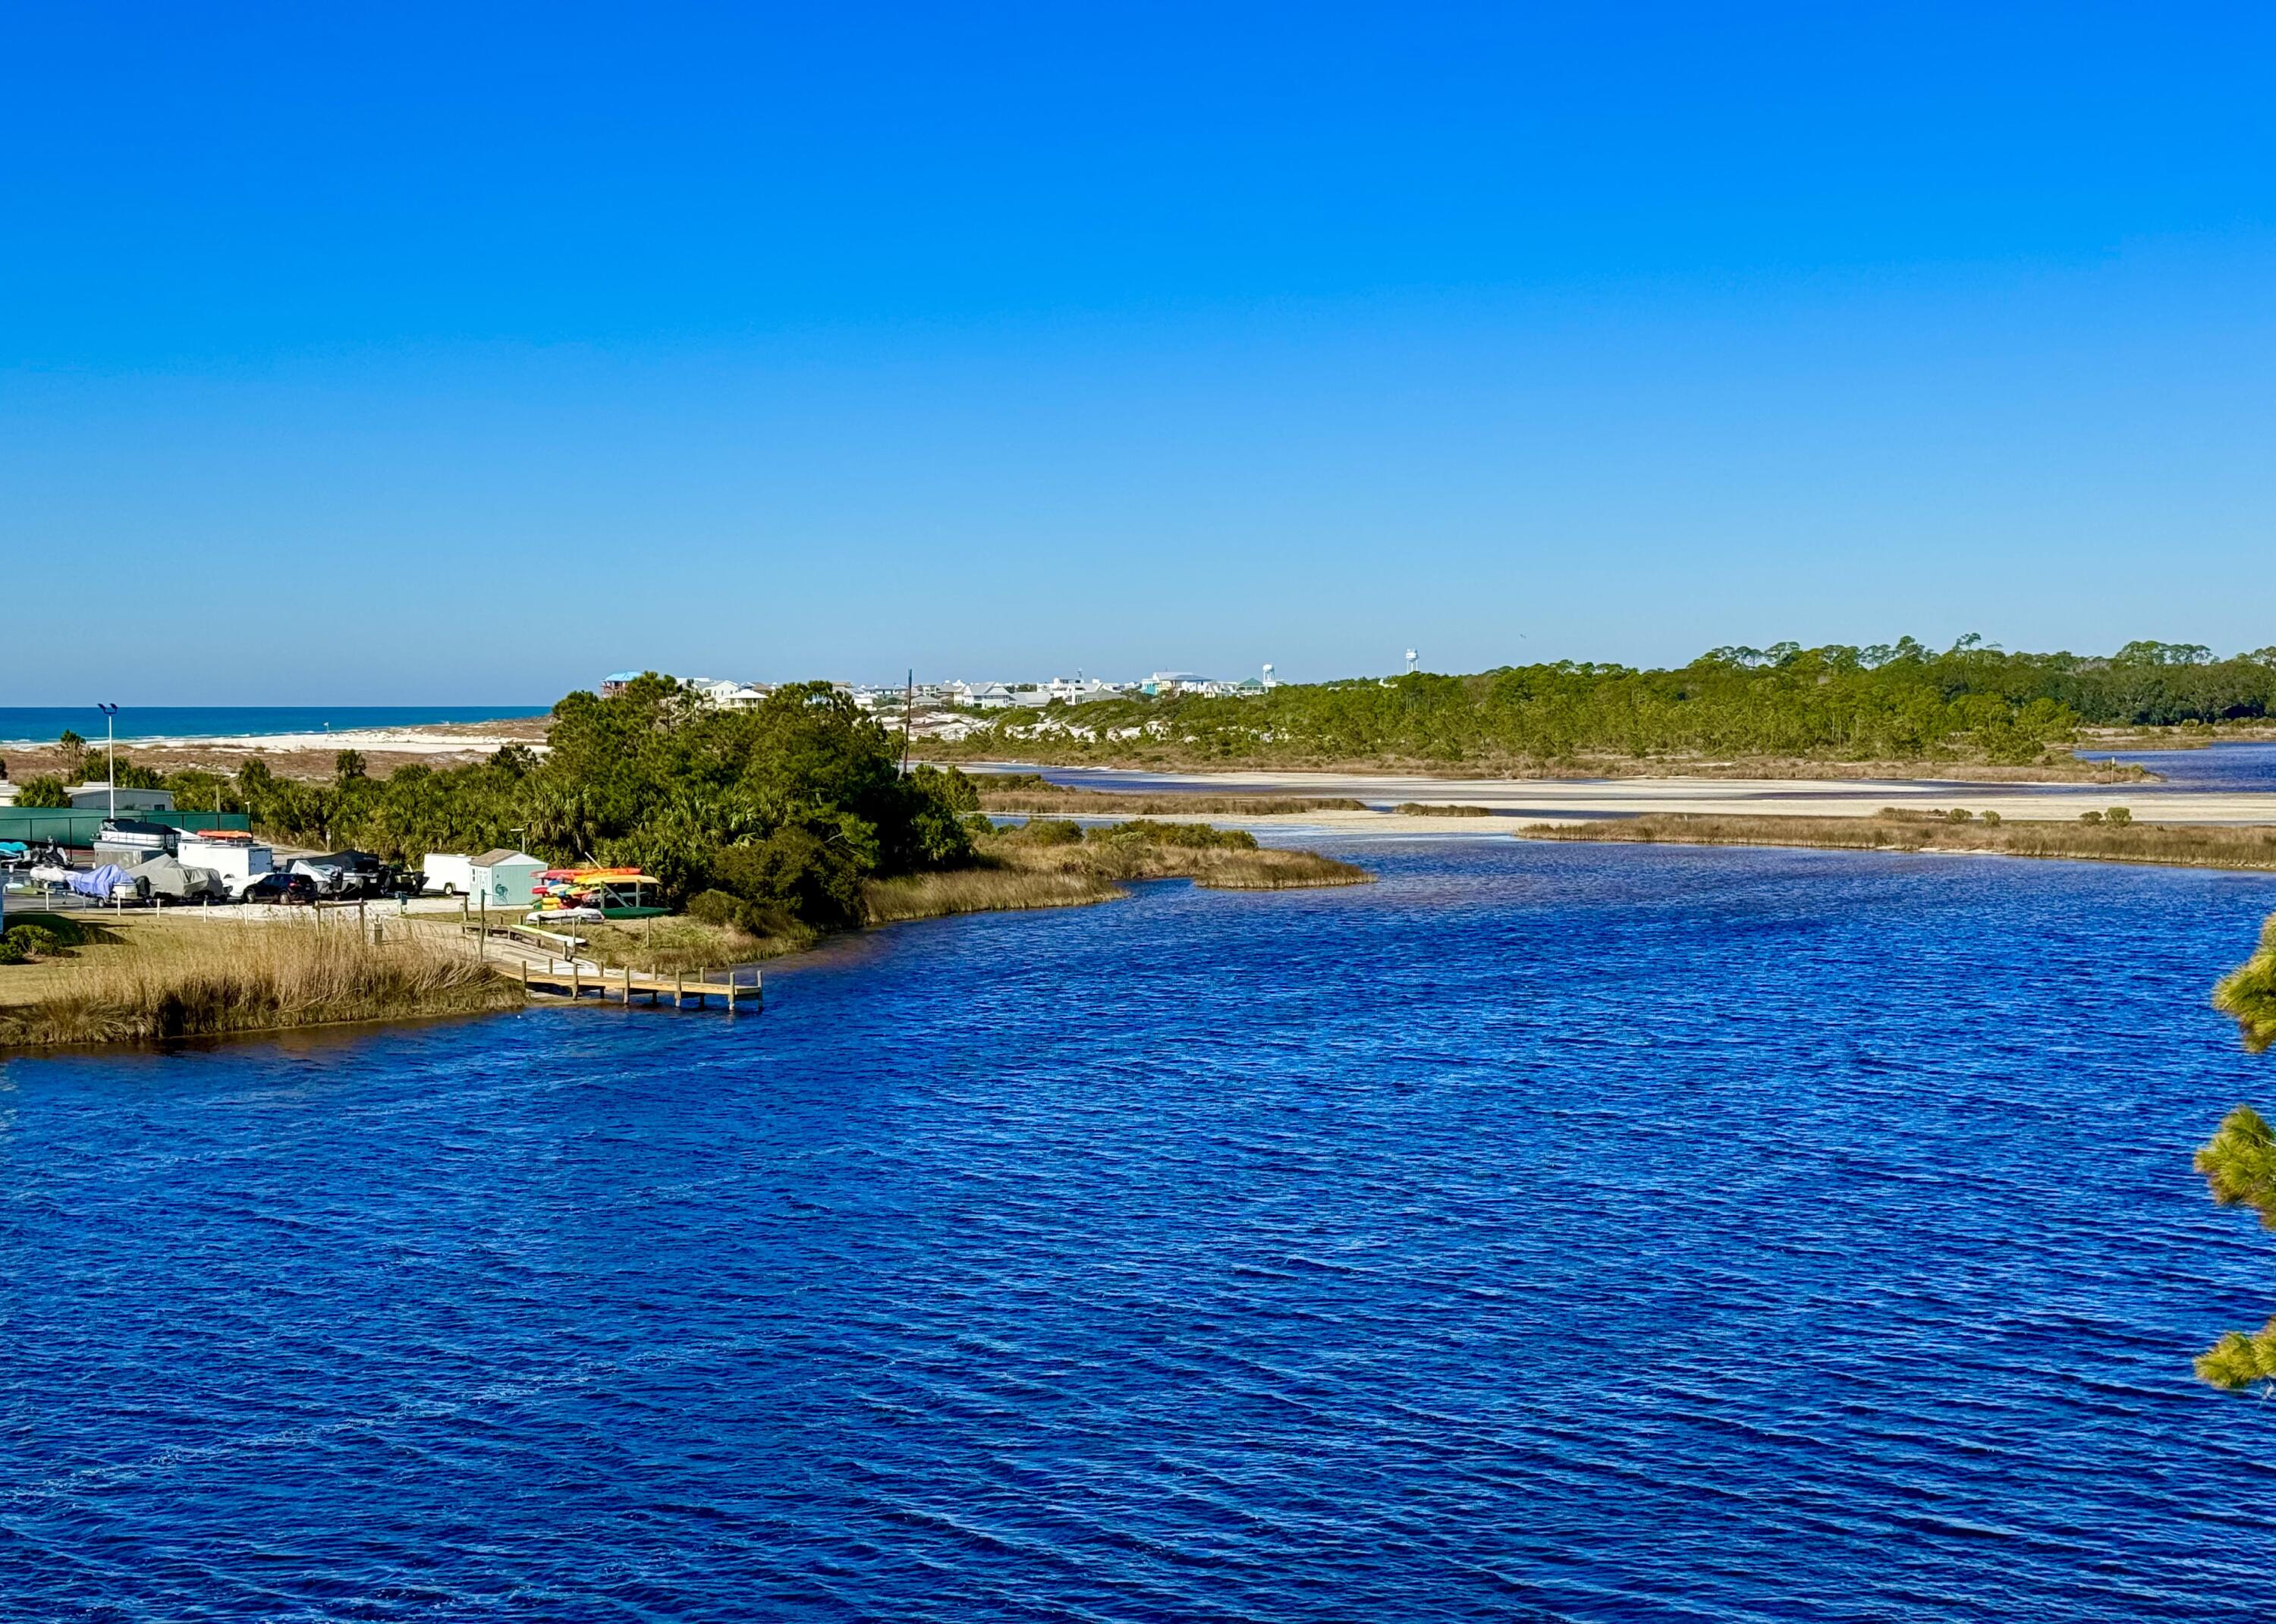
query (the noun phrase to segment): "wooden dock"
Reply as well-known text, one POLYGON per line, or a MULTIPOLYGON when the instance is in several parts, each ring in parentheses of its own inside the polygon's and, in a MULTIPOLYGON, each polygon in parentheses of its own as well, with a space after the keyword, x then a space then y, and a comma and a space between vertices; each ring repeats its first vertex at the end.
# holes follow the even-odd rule
POLYGON ((464 924, 462 932, 474 938, 475 955, 519 977, 526 997, 617 999, 628 1006, 642 998, 654 1007, 668 999, 675 1009, 721 1007, 731 1013, 763 1007, 763 977, 758 966, 735 967, 667 974, 604 966, 575 956, 582 939, 520 924, 493 923, 464 924))
POLYGON ((619 999, 628 1006, 642 998, 653 1007, 668 998, 674 1008, 709 1008, 713 999, 729 1013, 763 1007, 762 972, 755 967, 664 975, 626 968, 611 968, 577 960, 520 959, 517 966, 525 994, 570 998, 619 999))

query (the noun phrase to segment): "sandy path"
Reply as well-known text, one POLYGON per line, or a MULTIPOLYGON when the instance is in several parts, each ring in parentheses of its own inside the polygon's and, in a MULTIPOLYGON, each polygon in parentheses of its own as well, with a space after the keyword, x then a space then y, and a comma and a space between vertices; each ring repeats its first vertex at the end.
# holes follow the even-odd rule
POLYGON ((1075 786, 1149 792, 1207 791, 1223 793, 1278 793, 1355 798, 1384 811, 1309 813, 1287 819, 1218 820, 1380 833, 1393 826, 1415 833, 1502 833, 1521 822, 1575 822, 1598 816, 1653 813, 1768 814, 1797 816, 1870 816, 1884 807, 1995 810, 2003 817, 2068 820, 2089 809, 2123 805, 2140 821, 2185 823, 2276 823, 2276 793, 2193 790, 2158 785, 1988 785, 1898 780, 1819 781, 1682 778, 1570 780, 1449 779, 1395 775, 1277 772, 1141 773, 1043 768, 1053 781, 1075 786), (1409 802, 1481 806, 1502 816, 1483 818, 1392 815, 1389 807, 1409 802))

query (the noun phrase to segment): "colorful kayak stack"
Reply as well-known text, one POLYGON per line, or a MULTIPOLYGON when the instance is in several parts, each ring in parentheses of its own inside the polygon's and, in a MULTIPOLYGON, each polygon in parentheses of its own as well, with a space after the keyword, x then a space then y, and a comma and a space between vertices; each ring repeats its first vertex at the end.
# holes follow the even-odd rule
POLYGON ((644 890, 656 884, 636 867, 588 867, 546 869, 534 882, 533 919, 565 920, 655 916, 666 910, 648 904, 644 890))

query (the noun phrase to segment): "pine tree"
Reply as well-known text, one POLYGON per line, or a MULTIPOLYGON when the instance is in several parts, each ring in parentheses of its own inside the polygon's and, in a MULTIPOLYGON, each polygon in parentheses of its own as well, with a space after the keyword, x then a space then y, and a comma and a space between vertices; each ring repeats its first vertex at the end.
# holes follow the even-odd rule
MULTIPOLYGON (((2276 1229, 2276 1130, 2251 1107, 2240 1104, 2225 1117, 2213 1137, 2197 1150, 2193 1162, 2218 1205, 2247 1207, 2259 1213, 2263 1227, 2276 1229)), ((2237 1020, 2246 1049, 2258 1054, 2276 1042, 2276 916, 2271 916, 2254 956, 2217 985, 2212 1002, 2237 1020)), ((2207 1383, 2227 1390, 2276 1389, 2276 1317, 2257 1332, 2232 1332, 2196 1360, 2196 1375, 2207 1383)))

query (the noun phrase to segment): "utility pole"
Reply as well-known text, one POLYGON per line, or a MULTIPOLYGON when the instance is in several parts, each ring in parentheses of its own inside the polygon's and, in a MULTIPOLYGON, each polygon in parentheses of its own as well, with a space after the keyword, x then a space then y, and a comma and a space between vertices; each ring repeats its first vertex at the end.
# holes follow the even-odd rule
POLYGON ((909 755, 914 703, 914 667, 908 669, 905 699, 904 734, 900 770, 902 777, 907 776, 909 770, 909 755))
POLYGON ((96 708, 106 716, 106 740, 109 813, 110 819, 115 823, 117 811, 116 800, 115 716, 119 708, 115 704, 99 703, 96 708))

